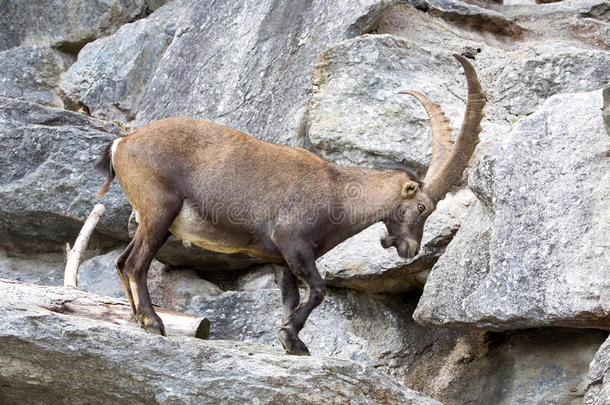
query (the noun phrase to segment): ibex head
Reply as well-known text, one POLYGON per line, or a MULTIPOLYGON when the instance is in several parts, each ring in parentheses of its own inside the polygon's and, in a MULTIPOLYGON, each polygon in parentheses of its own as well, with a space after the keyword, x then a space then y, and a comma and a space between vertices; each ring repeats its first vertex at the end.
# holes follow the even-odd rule
POLYGON ((382 238, 381 243, 384 248, 395 247, 402 258, 413 258, 419 251, 425 221, 434 210, 437 204, 461 177, 478 142, 478 135, 481 130, 480 123, 482 119, 485 100, 477 75, 472 66, 464 57, 454 54, 453 56, 460 62, 465 72, 468 88, 466 107, 463 123, 456 141, 452 143, 449 122, 439 107, 425 96, 415 91, 401 91, 402 94, 409 94, 418 99, 427 112, 430 122, 432 138, 432 154, 430 164, 423 182, 407 181, 403 186, 401 193, 402 200, 384 221, 388 230, 388 236, 382 238))

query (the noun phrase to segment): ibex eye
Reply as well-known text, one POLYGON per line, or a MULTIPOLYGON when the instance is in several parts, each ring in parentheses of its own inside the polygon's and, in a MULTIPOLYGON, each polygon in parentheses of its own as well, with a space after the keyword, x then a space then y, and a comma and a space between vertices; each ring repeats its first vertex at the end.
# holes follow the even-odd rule
POLYGON ((418 204, 418 208, 419 212, 423 212, 425 210, 425 206, 421 204, 418 204))
POLYGON ((411 185, 407 187, 407 190, 410 191, 414 191, 416 187, 414 186, 416 185, 411 185))

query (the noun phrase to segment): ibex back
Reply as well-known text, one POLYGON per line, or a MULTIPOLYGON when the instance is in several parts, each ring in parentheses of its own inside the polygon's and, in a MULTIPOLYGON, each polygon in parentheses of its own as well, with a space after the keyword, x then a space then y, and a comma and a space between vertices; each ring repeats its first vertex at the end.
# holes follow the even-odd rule
POLYGON ((163 323, 153 309, 146 283, 148 268, 154 256, 170 234, 209 250, 227 253, 243 252, 258 256, 276 264, 276 281, 280 289, 283 314, 279 338, 288 354, 310 354, 298 335, 311 311, 322 302, 325 292, 324 283, 316 268, 315 260, 336 245, 374 223, 384 221, 389 234, 380 241, 385 248, 395 247, 400 257, 411 258, 418 253, 425 220, 462 174, 477 143, 485 101, 474 69, 464 57, 454 55, 464 68, 468 85, 468 97, 463 125, 454 144, 451 140, 448 122, 439 107, 420 93, 405 91, 418 99, 427 111, 431 123, 432 141, 432 159, 423 183, 403 170, 344 167, 325 160, 305 150, 263 141, 222 125, 188 118, 170 118, 151 123, 126 136, 115 139, 108 147, 97 166, 109 174, 98 195, 103 195, 116 175, 135 212, 139 223, 135 236, 115 262, 122 283, 136 320, 149 332, 165 334, 163 323), (299 295, 298 279, 308 288, 304 298, 299 295))

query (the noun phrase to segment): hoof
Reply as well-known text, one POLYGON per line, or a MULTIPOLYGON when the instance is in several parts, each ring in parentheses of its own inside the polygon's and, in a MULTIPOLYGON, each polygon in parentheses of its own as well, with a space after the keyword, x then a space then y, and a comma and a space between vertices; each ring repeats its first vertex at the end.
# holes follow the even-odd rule
POLYGON ((144 315, 136 315, 136 319, 139 325, 148 333, 161 335, 166 336, 165 328, 163 323, 160 318, 156 317, 151 317, 144 315))
POLYGON ((278 332, 278 337, 287 354, 291 355, 310 356, 310 352, 306 346, 294 333, 290 333, 287 329, 283 328, 278 332))

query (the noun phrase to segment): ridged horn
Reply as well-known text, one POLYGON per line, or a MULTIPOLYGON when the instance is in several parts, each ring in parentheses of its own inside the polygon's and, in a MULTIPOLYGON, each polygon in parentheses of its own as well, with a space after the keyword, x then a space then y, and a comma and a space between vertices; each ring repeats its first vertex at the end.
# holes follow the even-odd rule
POLYGON ((452 55, 459 61, 464 70, 467 82, 468 92, 464 117, 462 125, 456 140, 440 166, 430 165, 424 181, 424 191, 436 202, 442 200, 446 194, 461 177, 479 141, 478 135, 482 129, 480 124, 484 115, 483 110, 486 101, 476 73, 473 67, 467 59, 459 54, 452 55))
POLYGON ((449 121, 442 111, 439 105, 433 102, 428 98, 419 92, 410 90, 400 91, 401 94, 408 94, 416 98, 423 106, 428 116, 430 122, 432 142, 431 158, 427 173, 423 183, 426 183, 431 180, 428 175, 437 171, 440 169, 448 156, 452 146, 451 133, 451 129, 449 121))

